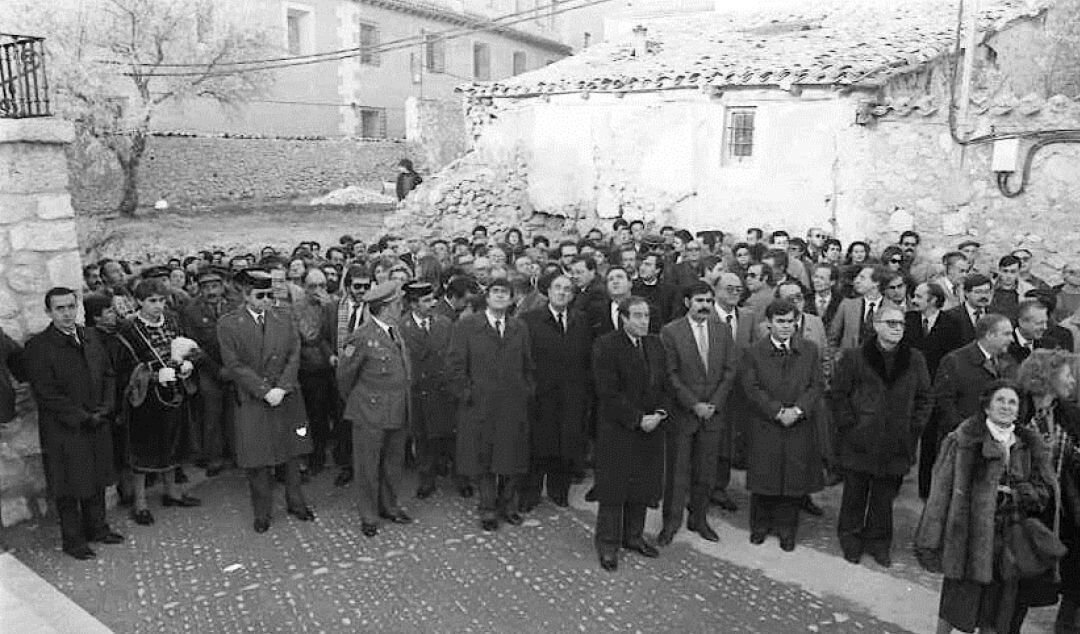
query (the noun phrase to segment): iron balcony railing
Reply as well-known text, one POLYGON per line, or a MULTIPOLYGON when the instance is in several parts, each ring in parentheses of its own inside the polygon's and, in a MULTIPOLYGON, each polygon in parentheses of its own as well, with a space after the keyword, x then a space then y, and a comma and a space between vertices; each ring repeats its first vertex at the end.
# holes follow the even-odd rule
POLYGON ((51 115, 45 66, 44 38, 40 37, 0 33, 0 118, 16 118, 43 117, 51 115))

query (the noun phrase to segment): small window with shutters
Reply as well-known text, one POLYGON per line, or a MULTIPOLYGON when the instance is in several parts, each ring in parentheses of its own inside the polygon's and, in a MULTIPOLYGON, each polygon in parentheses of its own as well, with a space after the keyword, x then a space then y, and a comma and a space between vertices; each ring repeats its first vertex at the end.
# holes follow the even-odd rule
POLYGON ((379 65, 380 59, 378 48, 380 41, 378 27, 373 23, 360 22, 358 32, 358 44, 360 51, 359 60, 361 64, 370 65, 379 65))
POLYGON ((360 136, 366 139, 383 139, 387 138, 386 108, 360 107, 358 109, 359 128, 360 136))
POLYGON ((512 61, 513 75, 519 75, 527 71, 527 62, 526 53, 522 51, 515 51, 513 54, 512 61))
POLYGON ((728 110, 728 117, 726 130, 725 159, 728 163, 738 163, 752 158, 754 151, 755 109, 751 107, 737 107, 728 110))
POLYGON ((482 81, 487 81, 491 79, 490 55, 490 48, 486 43, 475 42, 473 46, 473 75, 474 79, 482 81))
POLYGON ((446 44, 445 39, 436 34, 426 33, 424 36, 425 69, 429 72, 436 73, 442 73, 446 72, 446 44))

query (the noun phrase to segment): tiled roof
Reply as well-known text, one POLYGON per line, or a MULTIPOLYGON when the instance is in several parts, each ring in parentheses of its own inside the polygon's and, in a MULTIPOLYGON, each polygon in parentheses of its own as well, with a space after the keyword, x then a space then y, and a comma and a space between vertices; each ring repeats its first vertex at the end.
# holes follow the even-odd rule
MULTIPOLYGON (((786 5, 748 11, 699 13, 648 20, 647 25, 647 54, 637 58, 629 41, 600 43, 542 69, 501 81, 470 84, 460 89, 473 95, 522 96, 550 93, 597 91, 631 91, 693 87, 818 85, 877 86, 893 76, 915 69, 954 48, 959 0, 794 0, 786 5)), ((993 31, 1020 17, 1037 15, 1052 0, 981 0, 980 31, 993 31)))

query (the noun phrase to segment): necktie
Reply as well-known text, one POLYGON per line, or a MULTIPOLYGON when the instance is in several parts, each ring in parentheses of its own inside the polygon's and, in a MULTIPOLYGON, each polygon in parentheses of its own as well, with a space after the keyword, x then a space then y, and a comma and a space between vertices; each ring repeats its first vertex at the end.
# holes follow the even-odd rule
POLYGON ((707 323, 703 320, 695 323, 694 330, 694 334, 699 354, 703 365, 706 371, 708 371, 708 357, 709 349, 707 323))
POLYGON ((790 347, 789 342, 786 341, 781 343, 781 351, 783 356, 788 356, 790 353, 790 347))
POLYGON ((976 324, 983 315, 983 308, 979 307, 974 309, 973 313, 974 315, 974 321, 976 324))
POLYGON ((868 306, 864 320, 868 324, 872 324, 876 310, 876 302, 868 302, 868 306))
POLYGON ((261 313, 256 316, 256 322, 262 332, 265 333, 265 315, 261 313))
POLYGON ((349 320, 348 330, 350 333, 354 331, 356 327, 357 323, 357 319, 359 315, 361 309, 361 305, 357 303, 354 306, 351 312, 349 320))
POLYGON ((496 320, 496 329, 501 339, 504 335, 504 323, 501 318, 496 320))
POLYGON ((423 326, 422 326, 425 333, 429 333, 430 331, 430 318, 424 318, 423 322, 423 326))
POLYGON ((561 331, 565 334, 566 330, 566 326, 564 318, 564 313, 560 311, 557 314, 557 320, 561 331))
POLYGON ((387 331, 390 338, 394 343, 397 343, 398 339, 396 335, 395 330, 393 326, 388 326, 387 331))
POLYGON ((923 316, 922 321, 923 335, 928 335, 930 331, 930 325, 928 317, 923 316))
POLYGON ((725 319, 726 322, 729 327, 731 334, 734 339, 735 336, 735 329, 736 327, 734 321, 734 317, 732 314, 728 314, 725 319))

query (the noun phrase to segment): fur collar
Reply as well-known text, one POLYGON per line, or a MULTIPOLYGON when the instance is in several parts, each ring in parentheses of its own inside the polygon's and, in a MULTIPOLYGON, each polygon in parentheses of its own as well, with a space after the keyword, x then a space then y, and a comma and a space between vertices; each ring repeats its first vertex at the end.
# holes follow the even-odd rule
POLYGON ((887 371, 884 355, 876 343, 876 338, 871 338, 862 345, 863 354, 870 366, 887 386, 891 386, 907 371, 912 356, 910 347, 906 342, 902 342, 897 346, 891 375, 887 371))
MULTIPOLYGON (((1004 452, 999 443, 994 440, 986 426, 985 415, 977 414, 962 422, 956 430, 959 447, 971 448, 980 445, 982 446, 982 455, 987 458, 1004 458, 1004 452)), ((1031 427, 1018 420, 1014 430, 1017 440, 1012 450, 1032 445, 1034 431, 1031 427)))

